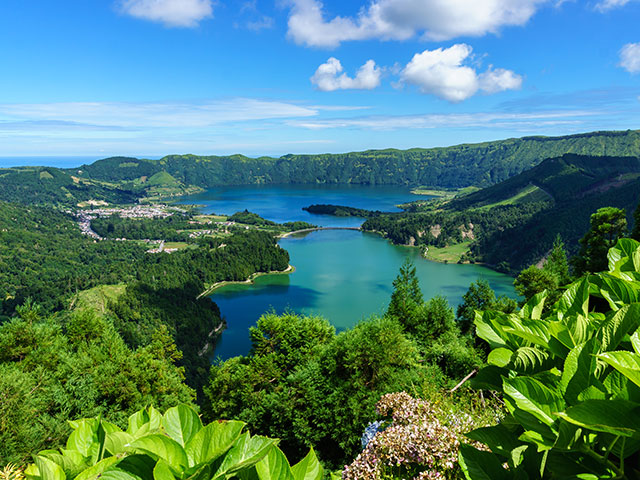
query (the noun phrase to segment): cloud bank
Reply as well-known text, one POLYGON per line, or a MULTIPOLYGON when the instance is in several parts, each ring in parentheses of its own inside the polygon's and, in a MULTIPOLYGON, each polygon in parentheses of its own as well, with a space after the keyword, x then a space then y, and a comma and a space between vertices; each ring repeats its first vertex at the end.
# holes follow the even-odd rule
POLYGON ((349 77, 343 70, 341 63, 338 59, 331 57, 325 63, 320 65, 311 79, 312 84, 314 84, 319 91, 331 91, 349 89, 361 89, 370 90, 376 88, 380 85, 381 70, 378 68, 373 60, 369 60, 363 65, 358 70, 355 77, 349 77))
POLYGON ((536 12, 540 6, 549 2, 549 0, 373 0, 367 9, 363 7, 355 17, 335 17, 327 20, 321 0, 289 0, 291 8, 288 24, 288 36, 297 43, 308 46, 334 48, 346 41, 371 39, 396 40, 405 40, 421 33, 426 39, 441 41, 463 36, 480 36, 490 33, 497 33, 503 27, 524 25, 536 12))
POLYGON ((213 13, 212 0, 121 0, 120 7, 122 12, 133 17, 145 20, 161 23, 169 27, 184 27, 189 28, 196 27, 202 19, 211 17, 213 13))
POLYGON ((404 82, 418 86, 423 93, 431 94, 451 102, 460 102, 467 99, 481 91, 487 94, 492 94, 502 91, 519 89, 522 84, 522 77, 509 70, 489 68, 486 72, 478 74, 475 69, 463 63, 469 59, 472 53, 472 47, 465 44, 458 44, 446 49, 426 50, 421 53, 416 54, 403 70, 400 77, 404 82))

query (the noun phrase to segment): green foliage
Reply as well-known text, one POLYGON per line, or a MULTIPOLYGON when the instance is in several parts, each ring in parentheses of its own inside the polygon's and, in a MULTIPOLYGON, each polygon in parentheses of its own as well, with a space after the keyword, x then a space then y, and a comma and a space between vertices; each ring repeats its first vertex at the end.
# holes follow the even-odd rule
POLYGON ((640 449, 640 424, 637 420, 640 403, 638 368, 640 357, 640 243, 623 238, 609 251, 609 272, 584 277, 570 285, 550 311, 543 315, 545 293, 536 295, 516 315, 487 311, 476 317, 477 334, 493 347, 486 366, 474 380, 476 387, 495 390, 503 396, 509 414, 498 426, 472 431, 467 437, 487 445, 492 452, 480 452, 470 447, 461 450, 461 463, 467 478, 636 478, 638 474, 636 457, 640 449))
POLYGON ((535 295, 544 291, 555 292, 559 287, 557 278, 549 271, 532 265, 520 273, 514 282, 514 286, 519 295, 523 296, 526 302, 535 295))
POLYGON ((562 292, 560 287, 566 285, 570 280, 567 257, 564 249, 564 245, 559 235, 555 239, 553 247, 541 269, 533 265, 521 272, 514 282, 515 289, 524 299, 524 304, 536 295, 543 292, 547 292, 547 300, 545 303, 545 309, 547 309, 560 298, 562 292))
POLYGON ((87 289, 100 284, 114 284, 132 277, 132 266, 145 256, 143 247, 126 243, 104 242, 96 243, 82 235, 70 216, 50 208, 34 207, 25 207, 0 202, 0 315, 9 316, 13 315, 17 306, 22 305, 28 298, 32 298, 47 312, 60 310, 66 307, 67 299, 77 291, 87 289))
POLYGON ((135 349, 128 348, 107 318, 98 317, 88 310, 51 318, 40 319, 36 311, 22 308, 20 317, 0 325, 0 444, 0 465, 10 461, 23 462, 31 452, 57 446, 68 433, 66 419, 75 417, 99 415, 106 420, 122 425, 130 413, 151 403, 166 408, 177 403, 194 400, 194 392, 183 383, 184 377, 182 369, 175 366, 175 345, 166 332, 160 331, 149 345, 135 349))
POLYGON ((399 274, 393 282, 394 290, 387 310, 387 314, 401 322, 407 331, 415 333, 420 322, 419 315, 419 310, 424 301, 422 293, 420 289, 415 266, 407 256, 400 268, 399 274))
POLYGON ((503 296, 496 298, 495 293, 486 280, 478 279, 470 285, 468 291, 462 296, 463 302, 457 306, 456 317, 461 330, 465 334, 470 332, 475 318, 476 312, 489 309, 501 311, 507 313, 511 313, 517 306, 515 301, 507 297, 503 296))
POLYGON ((579 254, 573 259, 575 274, 578 276, 588 273, 595 273, 607 270, 607 253, 616 243, 618 239, 624 237, 627 232, 627 222, 624 210, 612 207, 604 207, 599 209, 591 215, 590 224, 590 228, 580 241, 581 247, 579 254))
POLYGON ((277 445, 277 440, 243 433, 244 423, 236 421, 217 421, 204 426, 195 409, 185 404, 179 404, 162 414, 152 407, 135 412, 129 417, 126 430, 99 417, 87 418, 70 422, 73 429, 65 448, 58 450, 44 450, 34 457, 35 462, 24 471, 29 480, 87 480, 99 478, 117 480, 185 480, 189 479, 232 480, 321 480, 324 472, 312 449, 298 465, 291 466, 277 445))
POLYGON ((192 218, 190 215, 183 215, 175 214, 165 218, 122 218, 118 215, 113 215, 109 217, 100 217, 91 221, 91 228, 100 236, 106 238, 124 238, 132 240, 141 239, 177 241, 189 241, 189 232, 183 231, 194 227, 189 223, 192 218))
POLYGON ((262 317, 251 331, 252 353, 246 357, 235 357, 212 367, 209 384, 205 391, 208 401, 204 407, 207 418, 235 418, 247 422, 251 429, 262 434, 281 438, 281 446, 290 458, 300 458, 312 444, 322 459, 334 466, 339 466, 358 453, 360 435, 374 414, 375 404, 383 393, 407 388, 414 382, 418 383, 425 369, 418 364, 417 349, 414 343, 406 337, 400 325, 390 318, 374 318, 336 336, 332 327, 325 319, 287 314, 280 316, 271 313, 262 317))
POLYGON ((543 268, 543 270, 551 273, 556 279, 559 286, 563 286, 570 282, 571 278, 569 271, 569 267, 567 257, 561 236, 559 233, 554 241, 552 249, 545 262, 543 268))

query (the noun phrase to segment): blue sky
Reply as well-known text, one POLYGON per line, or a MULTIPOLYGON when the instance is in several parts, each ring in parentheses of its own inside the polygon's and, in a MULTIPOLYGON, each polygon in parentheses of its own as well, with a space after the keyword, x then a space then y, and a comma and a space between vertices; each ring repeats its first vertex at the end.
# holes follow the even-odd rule
POLYGON ((0 156, 69 155, 108 155, 159 156, 174 153, 271 155, 349 151, 376 148, 404 148, 442 146, 529 135, 559 135, 597 130, 640 129, 640 0, 342 0, 90 0, 3 0, 0 4, 0 156))

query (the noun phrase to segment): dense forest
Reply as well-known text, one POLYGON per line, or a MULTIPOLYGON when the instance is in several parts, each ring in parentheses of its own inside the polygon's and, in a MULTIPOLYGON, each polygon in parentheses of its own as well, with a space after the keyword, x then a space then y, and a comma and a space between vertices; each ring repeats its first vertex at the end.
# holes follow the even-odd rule
POLYGON ((6 320, 15 315, 21 305, 30 302, 37 303, 46 315, 66 310, 75 303, 81 292, 103 285, 124 285, 103 307, 119 334, 131 349, 149 345, 158 329, 165 328, 184 356, 179 364, 185 367, 189 385, 200 388, 205 381, 209 360, 202 352, 212 342, 222 325, 218 308, 208 297, 196 298, 209 286, 217 282, 243 280, 257 272, 284 270, 288 267, 288 253, 276 245, 273 235, 265 232, 249 231, 219 239, 203 238, 198 240, 196 246, 170 255, 145 253, 147 248, 134 242, 94 241, 82 235, 71 216, 45 207, 25 207, 2 203, 0 210, 0 315, 6 320))

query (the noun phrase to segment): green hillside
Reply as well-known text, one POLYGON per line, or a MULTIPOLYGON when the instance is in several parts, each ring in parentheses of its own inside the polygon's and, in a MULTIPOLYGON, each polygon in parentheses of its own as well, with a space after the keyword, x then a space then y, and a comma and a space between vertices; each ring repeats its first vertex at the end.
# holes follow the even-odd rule
POLYGON ((545 159, 570 153, 593 156, 640 156, 640 131, 597 132, 561 137, 529 137, 441 148, 400 150, 390 149, 338 154, 288 155, 278 158, 265 157, 251 158, 242 155, 218 156, 170 155, 156 161, 126 157, 112 157, 73 169, 61 169, 50 167, 28 167, 0 169, 0 200, 30 204, 73 206, 92 200, 118 204, 133 203, 142 198, 157 199, 179 196, 222 185, 263 184, 341 184, 425 186, 448 189, 472 186, 485 187, 499 183, 537 165, 545 159))
POLYGON ((409 205, 406 212, 395 214, 371 214, 363 227, 368 230, 382 232, 395 243, 427 247, 429 258, 446 257, 447 249, 455 248, 457 258, 497 265, 502 263, 502 268, 516 271, 538 261, 548 253, 557 234, 561 235, 570 253, 576 253, 578 241, 588 228, 590 215, 600 207, 611 206, 626 209, 630 226, 631 217, 640 197, 640 158, 632 157, 588 156, 569 154, 557 158, 547 159, 537 166, 500 183, 462 197, 439 203, 409 205), (459 250, 460 244, 468 244, 468 251, 461 256, 459 250))
POLYGON ((441 148, 400 150, 390 149, 338 154, 288 155, 278 158, 265 157, 251 158, 240 155, 219 156, 170 155, 158 161, 127 159, 120 157, 101 160, 72 171, 83 178, 113 181, 132 181, 142 177, 149 177, 163 171, 185 186, 192 185, 204 188, 220 185, 239 184, 273 183, 277 184, 296 183, 428 185, 434 187, 457 188, 471 185, 486 186, 498 183, 538 164, 545 159, 571 153, 596 156, 640 156, 640 131, 598 132, 561 137, 530 137, 441 148))

